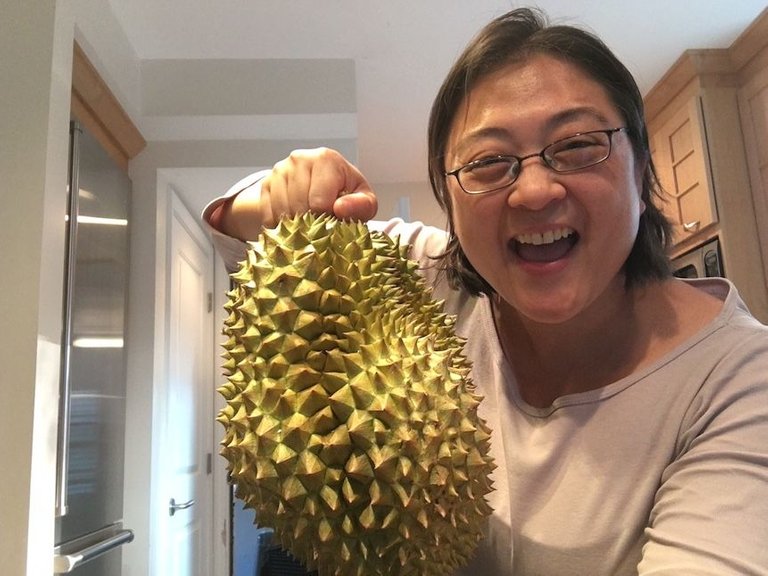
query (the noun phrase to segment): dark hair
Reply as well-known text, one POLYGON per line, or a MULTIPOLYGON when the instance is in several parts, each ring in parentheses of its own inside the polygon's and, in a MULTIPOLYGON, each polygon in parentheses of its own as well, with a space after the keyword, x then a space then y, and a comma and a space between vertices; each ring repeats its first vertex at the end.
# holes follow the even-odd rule
POLYGON ((642 182, 642 199, 646 207, 640 218, 638 233, 633 247, 624 265, 626 287, 640 285, 652 279, 661 279, 671 275, 667 250, 671 237, 671 225, 654 202, 661 199, 661 188, 651 159, 642 97, 633 76, 601 40, 589 32, 565 25, 549 25, 544 14, 536 10, 525 8, 506 13, 487 24, 466 48, 450 70, 434 101, 429 119, 428 140, 428 165, 430 182, 437 201, 448 217, 449 240, 445 253, 437 258, 452 287, 466 289, 473 295, 493 293, 493 289, 469 262, 456 236, 453 221, 453 209, 447 187, 444 162, 447 142, 453 119, 466 96, 478 81, 513 61, 521 61, 534 54, 546 54, 574 64, 604 87, 614 105, 623 116, 636 159, 646 162, 642 182))

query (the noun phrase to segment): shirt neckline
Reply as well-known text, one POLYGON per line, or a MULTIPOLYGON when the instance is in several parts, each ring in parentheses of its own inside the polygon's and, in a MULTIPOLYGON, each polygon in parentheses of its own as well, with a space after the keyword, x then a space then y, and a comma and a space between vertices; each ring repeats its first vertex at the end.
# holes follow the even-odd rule
POLYGON ((510 397, 519 410, 530 416, 538 418, 548 418, 558 411, 566 408, 603 401, 618 394, 662 367, 666 365, 728 323, 737 308, 739 300, 737 290, 730 280, 722 278, 703 278, 699 279, 679 279, 709 294, 723 302, 722 308, 710 322, 677 346, 650 364, 616 381, 596 389, 580 392, 566 394, 557 398, 548 407, 538 407, 528 404, 522 397, 512 368, 505 355, 494 321, 491 298, 483 298, 484 316, 483 320, 494 337, 494 359, 502 376, 501 384, 505 389, 500 391, 510 397))

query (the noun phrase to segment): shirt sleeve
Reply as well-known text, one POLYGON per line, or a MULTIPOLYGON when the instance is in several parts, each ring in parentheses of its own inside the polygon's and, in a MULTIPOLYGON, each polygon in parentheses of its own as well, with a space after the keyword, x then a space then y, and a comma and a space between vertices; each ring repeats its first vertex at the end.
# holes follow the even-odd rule
POLYGON ((239 239, 231 237, 214 228, 210 223, 210 219, 215 210, 224 203, 246 189, 254 187, 260 188, 260 182, 270 171, 262 170, 248 175, 236 183, 223 195, 213 200, 204 208, 201 217, 205 227, 211 238, 215 248, 222 257, 225 263, 226 268, 230 273, 238 269, 239 263, 245 259, 247 243, 239 239))
POLYGON ((768 418, 765 413, 768 402, 768 331, 761 330, 745 336, 717 365, 691 405, 680 429, 677 457, 666 467, 646 531, 647 538, 639 568, 639 575, 768 575, 768 418))

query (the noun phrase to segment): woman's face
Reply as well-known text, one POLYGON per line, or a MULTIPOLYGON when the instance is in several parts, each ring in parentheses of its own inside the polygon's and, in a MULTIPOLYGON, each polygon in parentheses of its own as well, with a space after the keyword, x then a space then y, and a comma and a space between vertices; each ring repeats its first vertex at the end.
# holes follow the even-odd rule
MULTIPOLYGON (((625 132, 613 133, 611 156, 602 163, 570 173, 556 173, 536 157, 525 160, 517 180, 509 187, 482 195, 466 195, 452 176, 448 181, 455 231, 468 260, 502 298, 529 319, 544 323, 562 323, 624 290, 624 278, 621 270, 633 246, 643 205, 641 198, 643 167, 635 161, 630 140, 625 132)), ((473 161, 494 155, 514 155, 520 157, 536 153, 552 142, 581 132, 622 127, 625 123, 602 86, 572 64, 549 56, 537 55, 524 62, 510 64, 479 81, 456 112, 446 149, 446 170, 452 170, 473 161)))

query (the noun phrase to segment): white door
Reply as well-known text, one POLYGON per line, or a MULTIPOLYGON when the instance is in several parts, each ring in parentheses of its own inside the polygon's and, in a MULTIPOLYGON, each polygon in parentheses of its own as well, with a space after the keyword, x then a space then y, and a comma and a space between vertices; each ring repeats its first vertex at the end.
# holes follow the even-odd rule
POLYGON ((213 314, 211 308, 213 284, 213 251, 210 243, 197 222, 173 193, 171 203, 171 225, 168 284, 169 288, 167 337, 168 347, 167 365, 168 375, 164 400, 166 416, 162 434, 163 444, 159 454, 163 477, 159 484, 164 492, 159 512, 165 519, 159 523, 163 532, 159 540, 165 548, 158 555, 160 567, 158 574, 165 576, 210 576, 212 572, 212 531, 213 478, 211 469, 213 448, 213 396, 215 392, 213 364, 213 314))

